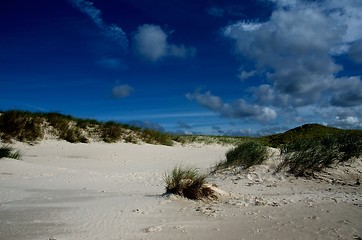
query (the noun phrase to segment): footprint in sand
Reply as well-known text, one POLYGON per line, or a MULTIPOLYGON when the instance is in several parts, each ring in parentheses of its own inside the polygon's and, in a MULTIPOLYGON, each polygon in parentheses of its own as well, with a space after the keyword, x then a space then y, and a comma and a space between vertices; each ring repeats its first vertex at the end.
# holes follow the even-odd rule
POLYGON ((154 226, 152 227, 147 228, 144 230, 146 233, 159 232, 163 229, 162 228, 161 226, 154 226))

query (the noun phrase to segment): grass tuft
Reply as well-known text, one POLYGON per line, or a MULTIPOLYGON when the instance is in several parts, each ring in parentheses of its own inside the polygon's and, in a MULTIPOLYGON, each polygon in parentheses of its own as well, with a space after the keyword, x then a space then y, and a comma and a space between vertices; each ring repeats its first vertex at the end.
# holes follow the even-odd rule
POLYGON ((174 194, 191 199, 198 200, 211 197, 212 199, 213 190, 206 186, 205 187, 206 181, 206 176, 199 173, 196 169, 189 167, 183 167, 179 165, 174 168, 170 174, 165 174, 164 179, 166 186, 166 193, 174 194))
POLYGON ((14 150, 11 146, 5 145, 6 146, 1 146, 0 149, 0 159, 3 158, 7 158, 20 159, 21 157, 20 151, 18 150, 14 150))
POLYGON ((244 142, 240 144, 236 147, 226 153, 226 160, 219 163, 215 168, 217 170, 229 167, 243 167, 243 169, 247 169, 254 165, 259 165, 267 159, 267 147, 260 143, 261 142, 249 140, 244 142))

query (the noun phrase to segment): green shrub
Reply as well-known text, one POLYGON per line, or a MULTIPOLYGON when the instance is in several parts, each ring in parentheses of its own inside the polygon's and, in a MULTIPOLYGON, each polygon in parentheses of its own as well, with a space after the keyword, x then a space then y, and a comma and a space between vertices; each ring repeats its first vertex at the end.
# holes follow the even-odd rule
POLYGON ((7 158, 20 159, 21 157, 20 151, 19 150, 15 150, 11 147, 6 145, 7 146, 1 146, 0 149, 0 159, 3 158, 7 158))
POLYGON ((164 179, 166 186, 166 193, 179 195, 191 199, 201 199, 209 197, 213 195, 213 190, 205 186, 206 180, 206 176, 199 173, 196 169, 188 167, 183 167, 179 165, 174 168, 170 174, 165 174, 164 179))
POLYGON ((220 169, 228 167, 233 167, 240 166, 246 169, 254 165, 262 164, 267 158, 267 147, 261 143, 257 141, 253 141, 249 140, 244 142, 240 144, 236 147, 226 153, 226 160, 220 163, 216 167, 216 169, 220 169))

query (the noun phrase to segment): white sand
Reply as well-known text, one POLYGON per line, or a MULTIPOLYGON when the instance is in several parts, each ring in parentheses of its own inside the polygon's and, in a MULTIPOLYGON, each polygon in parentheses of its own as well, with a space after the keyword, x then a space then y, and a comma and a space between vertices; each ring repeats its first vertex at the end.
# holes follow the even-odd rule
POLYGON ((287 177, 283 174, 274 175, 270 173, 273 165, 269 163, 251 170, 248 174, 232 174, 228 172, 210 177, 209 181, 215 183, 223 190, 230 192, 230 196, 217 203, 194 201, 172 196, 162 196, 164 189, 163 174, 179 163, 198 167, 201 171, 205 171, 223 158, 228 148, 216 145, 199 147, 137 145, 120 143, 114 144, 97 143, 83 144, 72 144, 61 141, 52 141, 48 140, 34 146, 18 143, 14 146, 23 152, 23 160, 0 159, 0 240, 11 240, 54 239, 58 240, 83 239, 91 240, 146 239, 281 239, 357 239, 362 236, 362 186, 353 186, 356 177, 362 173, 362 164, 337 168, 335 172, 320 176, 328 181, 312 181, 287 177), (347 185, 327 183, 332 178, 342 179, 347 185))

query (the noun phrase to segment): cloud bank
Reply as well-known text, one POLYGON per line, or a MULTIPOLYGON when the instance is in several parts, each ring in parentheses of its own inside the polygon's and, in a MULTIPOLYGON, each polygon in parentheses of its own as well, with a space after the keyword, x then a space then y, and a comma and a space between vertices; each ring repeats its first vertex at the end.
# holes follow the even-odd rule
POLYGON ((190 93, 186 94, 187 99, 195 101, 202 106, 218 114, 223 117, 237 119, 244 118, 248 118, 257 120, 261 122, 269 121, 273 120, 277 117, 277 113, 272 109, 268 107, 265 107, 257 105, 251 105, 242 99, 237 100, 232 103, 224 103, 220 97, 214 95, 210 92, 201 93, 200 91, 195 91, 194 93, 190 93))
POLYGON ((176 45, 168 43, 168 34, 164 31, 159 26, 155 25, 147 24, 140 26, 134 36, 133 40, 134 48, 137 54, 142 57, 152 62, 155 62, 166 57, 184 58, 193 56, 195 53, 195 49, 186 47, 183 45, 176 45))
MULTIPOLYGON (((249 95, 248 101, 241 98, 229 104, 223 102, 221 98, 213 95, 209 92, 204 93, 196 92, 187 94, 187 99, 196 101, 202 106, 229 118, 247 119, 252 118, 262 121, 272 121, 280 117, 294 115, 294 119, 303 119, 299 117, 314 114, 320 116, 313 119, 335 119, 334 123, 355 126, 360 126, 360 119, 362 119, 362 87, 361 72, 357 75, 348 75, 343 66, 343 61, 337 61, 337 57, 345 57, 357 64, 362 64, 362 1, 347 0, 343 1, 335 0, 326 1, 278 0, 269 0, 275 3, 275 7, 269 19, 264 22, 252 19, 244 19, 223 28, 222 32, 224 37, 231 39, 234 47, 235 53, 254 63, 254 68, 247 71, 241 70, 238 77, 243 81, 255 76, 260 79, 261 85, 247 89, 245 95, 249 95), (347 108, 353 109, 346 116, 340 117, 336 116, 336 112, 347 108)), ((239 69, 245 69, 241 65, 239 69)))

